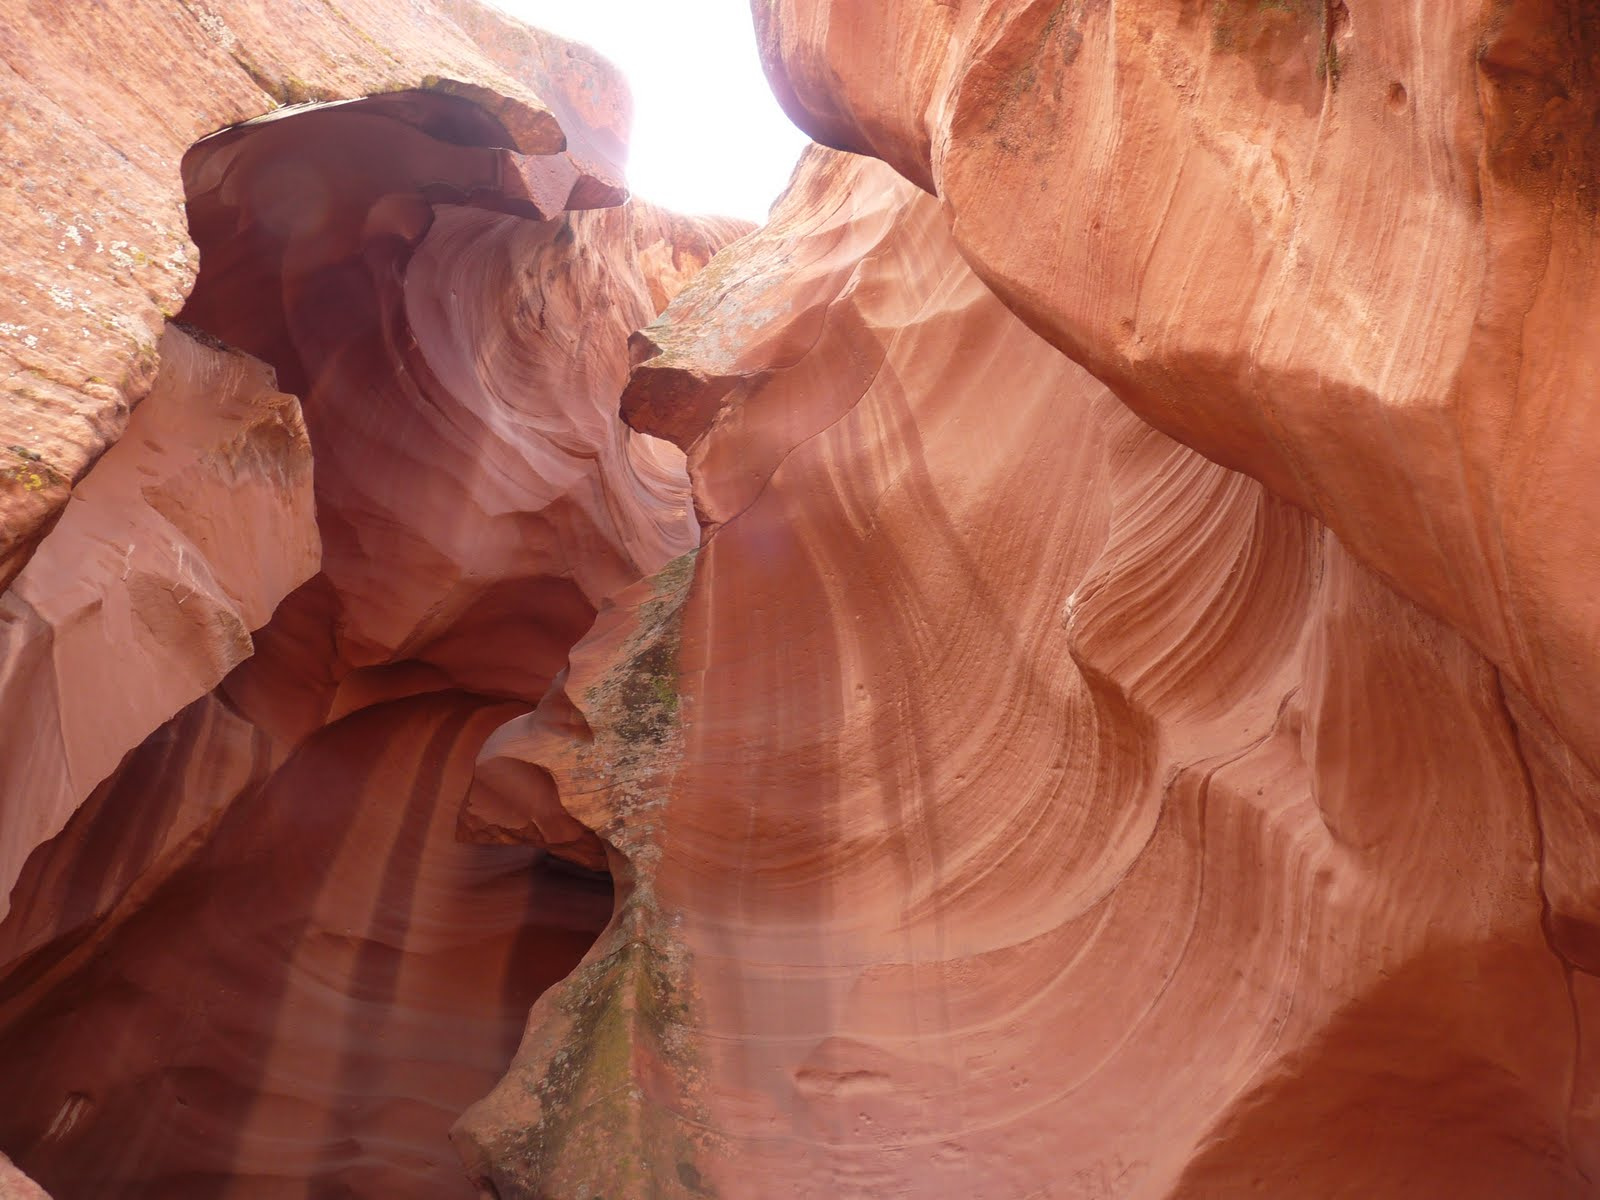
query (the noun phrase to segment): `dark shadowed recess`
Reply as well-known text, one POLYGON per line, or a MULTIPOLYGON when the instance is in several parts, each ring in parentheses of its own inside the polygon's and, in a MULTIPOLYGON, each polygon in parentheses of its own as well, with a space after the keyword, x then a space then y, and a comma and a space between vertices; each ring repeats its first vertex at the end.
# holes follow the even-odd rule
POLYGON ((205 336, 266 360, 303 404, 315 454, 324 571, 287 598, 256 639, 256 655, 131 752, 57 837, 32 855, 0 938, 0 1146, 59 1200, 309 1197, 474 1197, 446 1134, 455 1117, 505 1073, 533 1001, 575 966, 612 913, 610 879, 552 865, 533 846, 468 844, 457 828, 476 753, 494 727, 536 703, 594 616, 552 547, 497 578, 450 572, 449 531, 419 534, 391 498, 396 492, 429 507, 468 503, 449 489, 503 432, 480 428, 428 372, 406 314, 405 268, 443 205, 484 210, 484 237, 545 216, 569 166, 518 161, 496 121, 462 100, 417 92, 299 110, 204 139, 185 157, 184 174, 202 272, 181 321, 205 336))

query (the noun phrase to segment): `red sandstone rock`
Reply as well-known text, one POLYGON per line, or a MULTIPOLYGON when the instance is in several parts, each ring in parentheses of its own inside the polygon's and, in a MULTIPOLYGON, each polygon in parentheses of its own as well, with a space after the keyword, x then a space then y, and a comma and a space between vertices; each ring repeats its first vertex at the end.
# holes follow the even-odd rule
MULTIPOLYGON (((1584 421, 1593 32, 1578 5, 1510 3, 1485 14, 1295 5, 765 3, 757 8, 779 94, 816 135, 891 163, 813 152, 769 226, 694 275, 741 228, 615 204, 627 107, 603 63, 465 3, 325 5, 289 24, 264 5, 137 3, 89 70, 81 54, 103 14, 37 9, 6 27, 1 82, 39 206, 0 206, 13 253, 0 432, 20 431, 4 476, 0 658, 0 878, 17 881, 0 941, 0 1145, 63 1200, 107 1196, 543 1196, 1586 1197, 1600 1176, 1600 896, 1584 421), (327 103, 200 138, 266 107, 266 97, 327 103), (177 304, 193 329, 140 352, 177 304), (119 552, 157 544, 136 587, 119 552), (181 177, 200 267, 174 217, 181 177), (626 341, 687 283, 664 321, 626 341)), ((39 1194, 0 1158, 0 1193, 39 1194)))
POLYGON ((316 572, 320 552, 313 511, 311 450, 296 398, 278 391, 271 371, 255 358, 205 346, 175 326, 162 338, 160 368, 152 393, 131 420, 124 438, 97 464, 33 559, 0 598, 0 794, 0 914, 4 913, 24 859, 41 843, 56 834, 79 803, 150 731, 213 687, 252 652, 251 630, 265 624, 280 599, 316 572))
POLYGON ((178 311, 194 280, 197 265, 185 223, 179 161, 193 141, 277 106, 419 89, 431 96, 459 96, 481 124, 498 130, 496 144, 526 155, 556 155, 576 192, 573 205, 616 202, 627 106, 612 69, 590 52, 523 30, 512 44, 494 21, 463 0, 446 7, 367 0, 308 5, 286 20, 281 6, 261 0, 126 0, 113 10, 90 4, 9 5, 0 29, 0 93, 7 115, 0 127, 0 150, 12 186, 0 211, 0 237, 8 248, 0 276, 0 378, 6 379, 7 402, 0 410, 0 585, 14 575, 85 470, 122 432, 129 411, 152 385, 163 318, 178 311), (537 94, 538 87, 564 88, 580 78, 587 84, 588 103, 564 102, 558 113, 537 94), (574 153, 562 155, 570 132, 574 153))
POLYGON ((432 664, 459 687, 536 701, 600 600, 695 537, 675 451, 634 436, 617 423, 613 407, 628 365, 618 346, 653 312, 641 277, 628 260, 635 237, 632 210, 540 221, 541 208, 499 192, 498 152, 444 141, 359 102, 251 126, 198 144, 186 160, 192 221, 205 263, 183 317, 278 366, 284 384, 301 395, 317 454, 323 576, 340 601, 335 648, 346 669, 377 666, 399 657, 432 664), (531 645, 483 637, 493 621, 521 627, 531 645), (528 621, 530 604, 551 610, 543 623, 528 621), (464 624, 478 626, 474 639, 450 635, 464 624))
POLYGON ((459 806, 476 746, 508 709, 456 692, 377 704, 321 730, 285 756, 255 729, 215 707, 192 711, 147 743, 69 826, 66 845, 25 885, 34 905, 23 917, 50 925, 53 937, 9 973, 1 1045, 9 1098, 0 1126, 23 1165, 58 1197, 295 1195, 322 1188, 363 1196, 472 1196, 444 1134, 454 1116, 502 1071, 530 1003, 574 964, 610 911, 610 887, 536 871, 537 853, 526 848, 470 846, 454 837, 459 806), (139 844, 162 837, 165 847, 96 921, 70 920, 94 869, 131 873, 128 812, 140 812, 139 844), (187 836, 187 806, 210 799, 202 836, 187 836))
MULTIPOLYGON (((309 96, 383 90, 371 98, 286 109, 196 142, 181 163, 200 275, 161 347, 156 387, 41 541, 38 504, 4 510, 15 562, 32 554, 8 592, 0 680, 5 709, 0 876, 18 903, 0 928, 0 1144, 62 1200, 98 1196, 463 1195, 473 1190, 445 1136, 452 1119, 503 1072, 530 1003, 574 965, 610 912, 610 881, 582 871, 555 871, 528 845, 470 846, 461 832, 494 835, 465 804, 470 760, 493 727, 543 697, 601 600, 694 544, 682 452, 622 427, 615 409, 628 369, 627 340, 742 223, 683 219, 636 204, 597 213, 568 211, 618 201, 627 104, 612 70, 592 55, 454 3, 403 28, 379 70, 361 56, 324 61, 328 20, 369 41, 391 16, 329 9, 293 32, 243 3, 198 18, 242 64, 319 82, 309 96), (463 31, 537 88, 574 89, 547 108, 475 55, 463 31)), ((211 119, 195 105, 229 90, 233 66, 183 62, 162 137, 211 119)), ((177 138, 150 151, 150 179, 126 197, 130 217, 148 221, 179 182, 177 138)), ((87 463, 116 424, 86 436, 70 395, 30 400, 87 463)), ((82 31, 21 29, 42 62, 82 31)), ((66 89, 58 101, 90 120, 96 89, 66 89)), ((85 288, 112 298, 122 283, 85 267, 85 288)), ((193 18, 152 7, 143 18, 169 32, 193 18)), ((69 350, 84 364, 102 349, 92 339, 69 350)), ((0 420, 35 418, 14 404, 0 420)))
POLYGON ((563 697, 494 743, 479 771, 502 770, 508 749, 548 772, 567 811, 613 845, 622 904, 583 968, 539 1000, 511 1075, 457 1130, 470 1164, 501 1195, 1585 1196, 1596 1167, 1593 1066, 1573 1021, 1594 999, 1546 939, 1535 801, 1496 671, 1461 636, 1399 597, 1301 511, 1151 429, 1008 313, 960 261, 938 205, 872 162, 816 153, 767 227, 725 254, 643 337, 624 405, 636 425, 684 444, 707 532, 697 557, 638 587, 574 651, 563 697))
POLYGON ((1593 5, 1566 0, 1455 5, 1311 3, 1045 3, 764 0, 754 6, 776 91, 794 117, 823 142, 879 156, 941 198, 963 256, 1020 317, 1104 381, 1146 420, 1217 461, 1250 474, 1329 525, 1356 555, 1466 637, 1514 682, 1591 772, 1600 767, 1600 624, 1591 515, 1600 504, 1595 407, 1586 401, 1597 369, 1596 306, 1600 28, 1593 5))
POLYGON ((6 1157, 0 1154, 0 1200, 51 1200, 45 1192, 15 1168, 6 1157))

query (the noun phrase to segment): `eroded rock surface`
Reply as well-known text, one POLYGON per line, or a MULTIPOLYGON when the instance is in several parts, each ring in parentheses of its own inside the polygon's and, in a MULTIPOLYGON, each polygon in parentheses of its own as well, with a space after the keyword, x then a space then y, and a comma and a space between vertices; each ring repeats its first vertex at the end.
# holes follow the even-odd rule
POLYGON ((312 498, 312 453, 297 400, 279 391, 271 371, 258 359, 208 346, 175 325, 164 334, 156 384, 119 441, 80 487, 44 545, 0 599, 0 789, 0 913, 4 912, 24 861, 36 846, 56 834, 81 802, 150 731, 211 688, 253 652, 251 631, 266 623, 280 599, 317 571, 319 543, 312 498))
POLYGON ((634 425, 685 446, 706 533, 699 554, 641 589, 576 648, 562 694, 489 744, 479 773, 504 771, 507 754, 548 773, 566 810, 615 846, 623 903, 583 968, 541 999, 509 1080, 464 1118, 458 1137, 499 1195, 1411 1196, 1588 1196, 1596 1167, 1591 981, 1551 948, 1542 876, 1544 843, 1518 725, 1496 669, 1460 634, 1400 596, 1297 507, 1153 430, 1009 312, 962 262, 938 203, 872 161, 815 151, 767 228, 728 251, 640 339, 624 407, 634 425))
POLYGON ((907 3, 902 0, 762 0, 754 5, 776 91, 798 121, 823 142, 879 156, 941 198, 962 254, 1013 310, 1158 428, 1260 481, 1329 525, 1359 558, 1465 636, 1509 677, 1591 771, 1600 765, 1600 629, 1591 516, 1597 505, 1596 310, 1600 13, 1577 0, 1498 0, 1451 6, 1290 2, 907 3))
POLYGON ((623 203, 627 98, 603 61, 462 0, 317 4, 293 22, 254 0, 138 0, 111 18, 87 5, 19 11, 0 40, 3 145, 23 164, 0 320, 0 829, 0 1151, 0 1193, 78 1198, 772 1196, 1573 1198, 1600 1181, 1600 773, 1591 492, 1594 22, 1581 4, 1416 5, 760 1, 756 17, 779 98, 819 140, 766 228, 721 252, 746 228, 623 203))
MULTIPOLYGON (((743 223, 680 218, 625 199, 620 174, 628 101, 614 70, 591 54, 456 3, 418 16, 379 68, 313 47, 330 17, 365 39, 395 15, 375 7, 364 23, 333 7, 291 36, 256 7, 145 15, 180 30, 191 16, 226 42, 235 64, 323 81, 283 100, 353 99, 286 107, 198 140, 179 161, 151 152, 149 188, 128 200, 147 221, 171 193, 185 198, 200 269, 160 343, 155 386, 49 528, 43 483, 6 512, 6 534, 27 562, 3 597, 0 882, 17 903, 0 928, 0 1145, 56 1197, 464 1196, 475 1192, 446 1136, 452 1120, 503 1073, 531 1003, 576 964, 613 909, 604 860, 557 870, 542 847, 496 832, 464 807, 473 758, 492 729, 542 698, 603 600, 695 545, 697 535, 681 450, 623 427, 616 407, 629 367, 627 340, 743 223), (472 38, 522 83, 474 52, 472 38)), ((30 420, 33 403, 87 465, 118 423, 85 433, 74 398, 51 392, 5 410, 4 419, 30 420)), ((180 127, 213 119, 196 98, 227 96, 233 68, 206 61, 182 102, 180 127)), ((16 453, 42 481, 77 471, 25 446, 16 453)), ((85 266, 85 288, 117 298, 127 283, 85 266)), ((37 57, 68 32, 21 30, 37 57)), ((61 91, 86 117, 94 95, 61 91)))
POLYGON ((9 1093, 4 1134, 29 1172, 58 1196, 304 1195, 323 1189, 365 1196, 472 1196, 445 1134, 450 1122, 503 1069, 529 1004, 573 966, 611 910, 609 885, 538 871, 534 850, 466 845, 455 837, 460 800, 478 743, 507 709, 457 691, 374 704, 310 736, 281 761, 264 735, 209 700, 149 741, 71 825, 61 850, 25 882, 34 905, 5 931, 51 938, 8 979, 3 1056, 9 1093), (73 910, 98 870, 126 874, 143 867, 101 920, 73 910), (129 863, 127 812, 141 812, 147 862, 129 863), (56 867, 70 853, 71 875, 56 867))
POLYGON ((9 398, 0 416, 0 583, 14 575, 88 467, 122 432, 130 410, 152 386, 164 319, 179 311, 198 265, 187 231, 179 163, 192 142, 275 107, 421 89, 430 97, 457 96, 508 152, 558 159, 578 191, 573 207, 617 201, 628 106, 613 69, 587 50, 523 29, 514 44, 467 0, 442 6, 351 0, 306 5, 287 20, 280 5, 262 0, 130 0, 113 10, 90 4, 9 4, 0 34, 0 93, 8 116, 0 129, 0 150, 15 188, 0 210, 0 234, 9 250, 0 271, 0 370, 9 398), (586 110, 566 100, 552 107, 537 92, 566 90, 581 79, 592 99, 586 110))

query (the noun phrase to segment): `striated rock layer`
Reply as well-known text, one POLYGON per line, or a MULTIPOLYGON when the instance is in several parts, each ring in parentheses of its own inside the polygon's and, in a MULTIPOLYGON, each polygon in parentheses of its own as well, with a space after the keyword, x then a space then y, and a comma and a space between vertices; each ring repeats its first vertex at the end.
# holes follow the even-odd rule
POLYGON ((0 272, 0 370, 9 394, 0 422, 0 583, 10 580, 62 508, 71 487, 125 427, 129 411, 148 392, 157 367, 162 321, 177 311, 194 280, 196 264, 184 217, 179 161, 193 141, 281 105, 422 90, 425 108, 441 108, 450 96, 511 155, 554 156, 575 183, 581 204, 616 203, 627 103, 609 68, 587 51, 523 30, 518 42, 500 36, 489 50, 474 40, 476 7, 467 0, 399 6, 380 0, 344 0, 303 6, 287 21, 279 5, 258 0, 128 0, 112 10, 92 4, 8 4, 0 39, 0 92, 7 113, 0 150, 19 188, 0 210, 0 232, 9 250, 0 272), (546 103, 542 95, 569 92, 610 97, 585 106, 546 103))
MULTIPOLYGON (((371 250, 366 270, 399 269, 433 220, 433 207, 465 206, 545 221, 567 210, 618 204, 628 102, 616 72, 591 52, 519 27, 502 26, 465 0, 400 14, 382 3, 325 4, 287 24, 266 4, 142 0, 120 9, 114 32, 92 6, 31 7, 7 17, 0 80, 8 118, 0 135, 20 190, 0 212, 8 252, 0 310, 0 586, 12 582, 0 631, 0 685, 8 713, 0 773, 8 816, 0 833, 0 893, 9 894, 22 861, 149 732, 210 689, 251 652, 250 636, 283 596, 314 574, 331 512, 319 497, 318 529, 310 527, 310 465, 296 402, 307 398, 306 364, 272 311, 296 300, 254 297, 263 328, 232 338, 266 365, 194 351, 170 324, 195 281, 196 258, 185 226, 184 197, 215 189, 228 199, 194 219, 217 222, 206 293, 268 283, 275 247, 294 245, 298 260, 289 282, 371 326, 376 290, 351 281, 352 256, 371 250), (216 135, 186 156, 191 142, 246 116, 310 119, 291 103, 353 99, 317 114, 285 173, 247 182, 239 144, 276 154, 281 125, 216 135), (19 577, 46 533, 62 520, 68 492, 80 503, 47 561, 19 577), (239 412, 209 428, 201 414, 215 390, 238 392, 239 412), (72 487, 125 431, 117 462, 94 485, 72 487), (131 409, 148 396, 161 411, 128 430, 131 409), (228 212, 242 217, 250 233, 229 243, 228 212), (126 647, 107 676, 106 646, 126 647)), ((631 243, 640 262, 681 234, 686 268, 735 231, 727 225, 698 229, 651 214, 615 227, 615 254, 631 243)), ((208 295, 192 315, 209 350, 229 326, 208 295)), ((631 265, 620 288, 630 299, 662 300, 631 265)), ((618 316, 619 337, 652 311, 618 316)), ((652 496, 660 495, 659 464, 644 467, 652 496)), ((298 336, 319 316, 301 304, 298 336)))
POLYGON ((698 221, 624 201, 625 92, 603 61, 462 0, 318 3, 292 19, 256 0, 135 2, 19 9, 0 36, 6 147, 24 198, 0 207, 9 252, 0 310, 0 843, 0 1193, 78 1198, 913 1196, 1585 1198, 1600 1181, 1600 796, 1594 572, 1586 529, 1596 29, 1582 4, 1390 5, 763 1, 755 10, 779 98, 819 138, 765 229, 698 221))
MULTIPOLYGON (((562 686, 485 747, 479 783, 518 768, 548 774, 564 811, 608 840, 620 891, 618 914, 575 975, 539 999, 511 1075, 457 1127, 468 1160, 495 1195, 1134 1196, 1588 1196, 1600 1167, 1592 1036, 1594 981, 1552 948, 1546 865, 1593 859, 1583 792, 1551 731, 1534 758, 1524 700, 1464 636, 1402 597, 1302 510, 1151 428, 1008 311, 963 263, 939 204, 873 161, 815 150, 766 228, 723 254, 637 342, 624 410, 636 428, 670 436, 688 451, 702 547, 621 598, 576 649, 562 686), (1541 825, 1548 771, 1566 781, 1564 826, 1541 825)), ((549 791, 527 788, 525 820, 543 829, 549 791)))
MULTIPOLYGON (((591 54, 452 1, 400 23, 380 6, 353 14, 331 5, 291 33, 261 6, 148 6, 128 16, 170 36, 196 22, 231 58, 185 60, 143 99, 175 105, 160 137, 215 124, 218 96, 252 114, 273 102, 234 80, 312 79, 277 100, 350 100, 289 106, 198 140, 179 160, 159 138, 124 195, 129 221, 154 221, 169 195, 182 195, 200 262, 193 284, 177 267, 170 295, 189 293, 163 335, 148 397, 128 373, 112 415, 86 425, 81 390, 20 392, 0 421, 40 421, 58 441, 15 451, 32 473, 3 515, 11 586, 1 597, 0 893, 13 901, 0 932, 0 1147, 59 1200, 77 1197, 464 1196, 475 1192, 445 1136, 452 1120, 504 1071, 530 1004, 577 962, 612 912, 610 879, 581 865, 557 870, 546 846, 592 868, 593 833, 576 849, 463 812, 474 756, 491 730, 542 697, 603 600, 692 546, 697 537, 681 450, 623 427, 615 411, 628 369, 627 339, 724 243, 746 229, 738 222, 679 218, 626 200, 619 180, 628 106, 619 78, 591 54), (374 49, 383 63, 344 53, 328 22, 374 49), (82 475, 63 514, 53 486, 82 475)), ((91 87, 66 88, 58 74, 82 13, 17 31, 64 122, 90 122, 133 49, 96 64, 91 87)), ((32 336, 81 367, 121 351, 52 327, 32 336)), ((129 282, 86 262, 84 296, 125 305, 129 282)), ((81 152, 70 144, 39 185, 59 188, 81 152)), ((110 148, 129 137, 119 110, 101 132, 110 148)), ((32 158, 54 150, 33 131, 32 158)))
POLYGON ((1154 425, 1311 512, 1402 593, 1459 631, 1503 672, 1590 772, 1600 768, 1600 615, 1591 515, 1600 499, 1600 434, 1594 404, 1600 167, 1600 11, 1580 0, 1489 0, 1459 5, 1271 2, 921 3, 902 0, 760 0, 754 7, 774 88, 795 119, 825 143, 878 156, 941 199, 962 254, 1010 307, 1154 425))

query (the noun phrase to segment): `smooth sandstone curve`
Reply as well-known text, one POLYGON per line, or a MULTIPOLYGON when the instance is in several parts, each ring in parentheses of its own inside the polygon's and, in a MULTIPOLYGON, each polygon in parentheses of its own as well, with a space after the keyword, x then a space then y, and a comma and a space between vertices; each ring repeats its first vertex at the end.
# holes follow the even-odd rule
POLYGON ((941 199, 962 255, 1019 317, 1109 385, 1144 419, 1220 463, 1249 474, 1329 525, 1355 554, 1410 598, 1459 630, 1514 682, 1592 772, 1600 763, 1600 616, 1590 515, 1598 501, 1593 405, 1596 232, 1600 25, 1592 6, 1572 0, 1521 0, 1448 6, 1327 2, 1168 4, 1140 0, 951 4, 930 0, 760 0, 754 6, 767 68, 791 116, 825 143, 879 156, 941 199))
POLYGON ((1457 633, 1400 597, 1303 512, 1143 424, 1097 381, 1026 329, 964 265, 938 204, 871 161, 813 151, 766 228, 724 253, 639 340, 624 407, 634 425, 683 444, 706 532, 698 554, 632 591, 575 650, 559 696, 497 743, 479 773, 517 755, 552 780, 561 806, 611 844, 620 907, 583 966, 536 1005, 511 1075, 457 1127, 469 1164, 499 1197, 641 1194, 1080 1196, 1366 1195, 1583 1196, 1595 1167, 1592 988, 1547 941, 1539 814, 1499 673, 1457 633))

